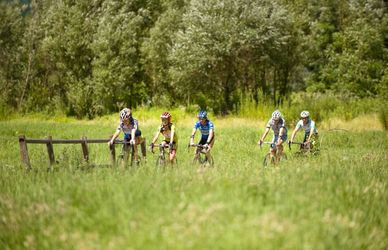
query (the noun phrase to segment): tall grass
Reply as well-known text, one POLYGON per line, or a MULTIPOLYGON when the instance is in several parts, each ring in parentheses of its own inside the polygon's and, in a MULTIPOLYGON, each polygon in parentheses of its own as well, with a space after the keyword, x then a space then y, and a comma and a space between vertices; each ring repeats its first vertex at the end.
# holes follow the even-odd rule
MULTIPOLYGON (((201 168, 190 164, 193 153, 185 148, 193 121, 183 113, 176 112, 180 142, 178 152, 179 167, 174 168, 156 169, 154 163, 156 155, 148 154, 148 162, 137 168, 115 169, 108 167, 109 155, 106 144, 90 145, 90 164, 83 163, 80 145, 53 145, 58 163, 52 171, 47 171, 48 159, 45 145, 27 145, 34 170, 27 173, 21 165, 18 147, 17 134, 24 134, 30 138, 41 138, 50 133, 55 138, 79 138, 84 135, 90 138, 103 138, 111 134, 115 127, 116 116, 102 118, 92 121, 73 121, 61 122, 51 121, 15 120, 0 122, 0 221, 0 249, 57 249, 296 249, 386 249, 388 245, 388 217, 386 210, 388 204, 387 169, 388 133, 381 131, 354 132, 321 130, 322 148, 321 154, 316 157, 298 157, 293 155, 296 149, 286 150, 290 160, 275 167, 263 169, 260 162, 268 149, 259 149, 255 144, 263 130, 250 121, 239 118, 216 119, 216 139, 213 154, 216 163, 214 168, 201 168)), ((150 139, 155 129, 153 122, 141 124, 143 135, 150 139)), ((158 109, 150 114, 138 112, 139 117, 153 117, 160 113, 158 109)))
POLYGON ((302 110, 308 110, 315 121, 320 122, 328 121, 334 118, 338 118, 342 120, 349 121, 358 117, 367 115, 380 114, 380 121, 383 127, 384 125, 384 115, 386 112, 388 106, 388 102, 386 99, 378 98, 368 98, 362 99, 346 96, 339 96, 329 92, 324 94, 320 93, 311 93, 302 92, 298 93, 293 93, 283 104, 278 107, 269 104, 268 100, 263 96, 260 97, 260 101, 257 105, 250 97, 245 97, 241 99, 241 105, 238 111, 239 116, 242 117, 256 119, 269 119, 270 114, 276 109, 280 109, 285 116, 287 120, 293 123, 298 119, 299 115, 302 110))

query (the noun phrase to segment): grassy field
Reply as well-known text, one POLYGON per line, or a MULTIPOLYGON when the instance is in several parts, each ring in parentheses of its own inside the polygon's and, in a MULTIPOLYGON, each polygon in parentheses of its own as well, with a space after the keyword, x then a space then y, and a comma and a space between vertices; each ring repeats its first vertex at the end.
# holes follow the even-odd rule
MULTIPOLYGON (((33 117, 0 122, 0 249, 240 249, 388 249, 388 243, 388 155, 388 134, 379 128, 357 129, 337 130, 343 122, 321 123, 322 152, 318 157, 298 157, 294 155, 296 148, 291 151, 287 149, 288 161, 277 166, 264 169, 260 163, 268 148, 260 150, 256 144, 265 122, 234 118, 216 119, 216 141, 213 153, 215 164, 214 168, 200 168, 191 164, 193 152, 186 149, 193 121, 190 117, 181 115, 177 122, 179 138, 178 167, 162 170, 154 168, 156 155, 147 154, 148 162, 139 168, 115 169, 109 167, 109 152, 106 144, 89 145, 91 164, 83 164, 81 147, 77 145, 54 145, 55 156, 58 163, 52 171, 47 171, 48 158, 45 145, 28 145, 33 171, 27 172, 21 166, 17 135, 24 134, 29 138, 43 138, 51 134, 54 139, 94 138, 106 138, 114 132, 116 121, 114 117, 105 117, 90 121, 80 121, 64 118, 49 120, 33 117)), ((149 143, 159 121, 150 119, 145 113, 139 118, 142 131, 149 143)))

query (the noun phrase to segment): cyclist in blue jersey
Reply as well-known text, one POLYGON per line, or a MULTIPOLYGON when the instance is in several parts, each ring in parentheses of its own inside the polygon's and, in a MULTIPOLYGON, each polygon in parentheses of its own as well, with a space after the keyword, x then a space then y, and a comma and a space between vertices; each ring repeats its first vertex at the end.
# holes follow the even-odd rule
POLYGON ((300 115, 300 119, 297 124, 291 136, 291 140, 288 142, 292 144, 295 136, 298 131, 302 129, 305 133, 304 135, 303 144, 301 145, 301 149, 306 148, 311 150, 313 145, 318 138, 318 131, 316 127, 315 128, 315 123, 310 117, 310 115, 308 111, 302 111, 300 115))
POLYGON ((198 144, 202 145, 205 147, 205 151, 208 158, 210 158, 210 151, 212 148, 214 144, 215 140, 214 124, 208 119, 206 111, 200 111, 197 116, 198 120, 194 125, 191 135, 190 141, 190 145, 194 145, 194 139, 197 129, 199 129, 201 133, 201 138, 198 144))
POLYGON ((145 141, 141 136, 141 132, 138 128, 138 123, 137 119, 133 118, 131 109, 127 108, 125 108, 120 111, 120 121, 115 133, 114 134, 111 139, 108 143, 108 145, 110 145, 114 144, 114 140, 118 137, 121 131, 125 132, 124 133, 124 140, 130 142, 130 144, 134 146, 134 160, 138 162, 137 155, 137 145, 141 144, 143 158, 145 159, 146 155, 145 145, 145 141))
POLYGON ((267 123, 264 133, 258 142, 259 145, 262 145, 263 142, 269 132, 270 129, 272 129, 274 133, 271 146, 270 152, 272 157, 275 157, 276 151, 276 150, 280 150, 279 151, 280 156, 283 150, 283 145, 282 145, 287 139, 287 131, 285 119, 283 118, 281 113, 277 110, 275 110, 272 114, 272 116, 267 123))

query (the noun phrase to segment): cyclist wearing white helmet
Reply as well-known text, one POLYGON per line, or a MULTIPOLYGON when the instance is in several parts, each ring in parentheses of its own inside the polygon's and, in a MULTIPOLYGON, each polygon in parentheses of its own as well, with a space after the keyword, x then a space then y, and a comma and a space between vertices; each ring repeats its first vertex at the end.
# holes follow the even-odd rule
POLYGON ((125 108, 120 111, 120 121, 118 126, 117 127, 116 131, 109 142, 108 141, 108 145, 110 145, 114 144, 114 140, 118 137, 122 130, 124 133, 124 140, 130 142, 130 144, 134 145, 135 157, 136 162, 137 160, 137 146, 138 144, 142 144, 142 154, 144 159, 146 157, 145 142, 142 138, 141 136, 141 132, 138 128, 138 121, 134 118, 132 117, 132 113, 131 109, 127 108, 125 108))
POLYGON ((215 135, 214 131, 215 127, 213 123, 208 119, 206 111, 202 110, 203 111, 199 111, 197 115, 198 121, 195 122, 191 135, 190 140, 190 146, 194 145, 194 139, 197 129, 199 129, 201 133, 201 138, 198 144, 203 145, 206 149, 206 153, 209 159, 210 157, 210 151, 212 148, 214 144, 215 140, 215 135))
POLYGON ((285 120, 279 110, 275 110, 272 114, 272 116, 267 123, 266 128, 263 134, 258 142, 259 145, 261 145, 269 132, 270 129, 272 129, 274 133, 273 139, 272 140, 271 151, 270 151, 272 156, 274 157, 277 149, 279 154, 281 154, 283 150, 283 142, 287 140, 287 130, 285 120))
POLYGON ((151 151, 153 150, 154 144, 157 140, 160 134, 164 135, 164 140, 160 143, 164 146, 169 144, 170 151, 169 160, 172 165, 176 156, 176 153, 178 145, 178 137, 176 131, 175 125, 171 122, 171 115, 169 112, 165 112, 160 116, 162 123, 158 128, 156 133, 151 143, 151 151))
POLYGON ((301 146, 309 146, 310 143, 313 137, 317 139, 318 134, 318 130, 315 126, 315 122, 314 121, 310 119, 310 115, 308 111, 302 111, 300 115, 300 119, 297 124, 291 136, 290 143, 293 143, 294 138, 297 132, 301 129, 305 130, 304 141, 303 139, 304 145, 301 146))

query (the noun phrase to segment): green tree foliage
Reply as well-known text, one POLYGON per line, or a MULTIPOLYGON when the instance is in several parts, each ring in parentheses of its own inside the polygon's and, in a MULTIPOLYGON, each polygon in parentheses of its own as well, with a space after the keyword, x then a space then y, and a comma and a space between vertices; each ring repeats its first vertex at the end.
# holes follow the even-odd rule
POLYGON ((173 65, 170 70, 171 76, 176 85, 176 89, 185 97, 191 96, 198 97, 204 95, 210 100, 208 104, 217 110, 225 113, 232 110, 237 99, 233 98, 238 90, 250 89, 257 93, 259 80, 262 91, 269 92, 268 84, 273 83, 271 87, 276 100, 276 92, 287 84, 288 78, 291 71, 294 54, 292 40, 296 37, 290 36, 293 32, 290 17, 284 8, 272 1, 261 1, 257 3, 243 0, 239 1, 206 1, 198 0, 191 2, 183 18, 182 24, 183 28, 177 32, 170 59, 173 65))
POLYGON ((180 100, 177 92, 173 84, 169 74, 169 69, 171 65, 169 58, 170 53, 175 41, 175 33, 182 28, 182 19, 184 3, 183 1, 165 1, 162 6, 163 12, 157 19, 154 26, 149 30, 149 37, 145 38, 141 49, 143 56, 143 65, 146 75, 149 80, 149 97, 152 104, 166 106, 173 104, 175 100, 180 100))
POLYGON ((102 14, 99 20, 97 29, 92 46, 95 56, 93 63, 93 77, 96 95, 99 106, 111 111, 124 106, 134 106, 146 98, 146 90, 143 78, 142 67, 140 63, 140 47, 142 39, 142 33, 145 28, 150 15, 148 10, 140 8, 135 1, 127 1, 123 2, 111 1, 105 1, 102 7, 102 14))
POLYGON ((295 91, 303 90, 324 92, 328 90, 341 94, 360 97, 376 96, 384 97, 388 91, 388 67, 387 63, 388 33, 387 2, 382 0, 264 0, 260 1, 240 0, 152 0, 148 1, 132 0, 122 2, 111 0, 69 0, 13 1, 0 1, 0 102, 2 113, 7 109, 16 109, 20 111, 60 111, 79 117, 89 117, 114 111, 124 106, 134 107, 145 103, 164 106, 195 103, 204 108, 210 107, 217 113, 227 113, 239 109, 240 101, 253 100, 257 105, 266 102, 278 106, 295 91))

